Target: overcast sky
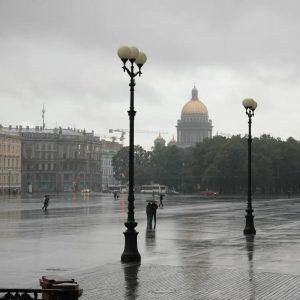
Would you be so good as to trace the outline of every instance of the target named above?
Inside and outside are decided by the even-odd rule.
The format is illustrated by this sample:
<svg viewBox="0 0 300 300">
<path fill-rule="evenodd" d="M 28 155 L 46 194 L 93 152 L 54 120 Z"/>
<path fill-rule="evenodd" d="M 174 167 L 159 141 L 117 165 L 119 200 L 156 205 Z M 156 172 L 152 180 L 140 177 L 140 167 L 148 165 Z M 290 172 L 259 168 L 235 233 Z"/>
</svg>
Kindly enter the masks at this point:
<svg viewBox="0 0 300 300">
<path fill-rule="evenodd" d="M 247 118 L 241 103 L 244 98 L 253 97 L 259 104 L 253 122 L 253 135 L 258 136 L 264 133 L 285 139 L 291 136 L 300 140 L 300 38 L 300 1 L 279 0 L 222 0 L 151 0 L 0 0 L 0 123 L 5 126 L 12 125 L 42 125 L 42 108 L 44 103 L 46 111 L 45 118 L 47 128 L 58 126 L 93 130 L 99 135 L 109 135 L 108 129 L 128 129 L 129 125 L 127 111 L 129 107 L 129 77 L 122 71 L 122 63 L 117 56 L 117 49 L 123 45 L 135 46 L 147 53 L 148 61 L 144 66 L 142 77 L 136 79 L 135 107 L 137 111 L 135 126 L 136 130 L 144 130 L 150 133 L 136 133 L 134 142 L 149 150 L 159 131 L 168 132 L 162 135 L 169 141 L 176 132 L 176 124 L 183 106 L 191 97 L 191 91 L 195 82 L 201 101 L 206 105 L 213 124 L 213 135 L 220 133 L 244 135 L 247 131 Z"/>
</svg>

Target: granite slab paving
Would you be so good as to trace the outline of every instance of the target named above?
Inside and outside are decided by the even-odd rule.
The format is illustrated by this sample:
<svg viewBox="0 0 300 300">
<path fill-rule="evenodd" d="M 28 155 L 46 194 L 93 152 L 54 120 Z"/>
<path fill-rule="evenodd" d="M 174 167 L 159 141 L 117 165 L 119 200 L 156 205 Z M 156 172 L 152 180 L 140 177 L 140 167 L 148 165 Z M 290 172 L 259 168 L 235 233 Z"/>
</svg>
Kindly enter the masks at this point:
<svg viewBox="0 0 300 300">
<path fill-rule="evenodd" d="M 235 299 L 239 300 L 260 299 L 271 299 L 276 300 L 289 299 L 293 300 L 300 299 L 300 275 L 283 274 L 268 272 L 254 272 L 251 268 L 251 263 L 248 271 L 245 270 L 195 267 L 191 266 L 176 266 L 143 264 L 139 265 L 133 264 L 126 265 L 120 264 L 107 264 L 107 265 L 74 275 L 84 290 L 81 300 L 90 300 L 101 299 L 105 300 L 116 299 L 136 300 L 134 299 L 153 300 L 155 299 L 160 300 L 180 300 L 213 299 L 224 300 Z"/>
<path fill-rule="evenodd" d="M 0 197 L 0 288 L 39 288 L 39 278 L 45 275 L 56 275 L 75 279 L 83 290 L 82 300 L 91 299 L 124 299 L 128 300 L 141 299 L 238 299 L 300 299 L 299 289 L 300 263 L 300 198 L 255 198 L 253 202 L 255 218 L 256 236 L 244 236 L 246 197 L 238 198 L 204 198 L 197 195 L 166 196 L 164 208 L 157 211 L 157 230 L 147 230 L 146 225 L 145 205 L 148 195 L 136 195 L 135 210 L 135 217 L 138 224 L 138 248 L 142 259 L 141 266 L 121 264 L 120 259 L 124 246 L 124 223 L 127 217 L 127 195 L 121 195 L 118 201 L 113 200 L 112 195 L 95 194 L 87 197 L 77 194 L 63 194 L 52 197 L 48 213 L 44 214 L 41 208 L 41 199 L 37 197 Z"/>
</svg>

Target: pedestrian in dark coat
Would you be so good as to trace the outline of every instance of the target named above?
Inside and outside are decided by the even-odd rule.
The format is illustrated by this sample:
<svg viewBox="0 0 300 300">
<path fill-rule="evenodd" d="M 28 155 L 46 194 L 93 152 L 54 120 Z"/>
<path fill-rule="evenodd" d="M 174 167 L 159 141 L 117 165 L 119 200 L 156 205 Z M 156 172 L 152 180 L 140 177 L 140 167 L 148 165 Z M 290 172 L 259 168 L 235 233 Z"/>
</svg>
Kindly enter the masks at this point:
<svg viewBox="0 0 300 300">
<path fill-rule="evenodd" d="M 49 203 L 49 197 L 50 199 L 49 195 L 45 195 L 44 203 L 42 209 L 42 210 L 47 211 L 47 210 Z"/>
<path fill-rule="evenodd" d="M 160 193 L 160 198 L 159 207 L 163 207 L 164 206 L 162 200 L 163 202 L 163 197 L 165 197 L 161 194 Z"/>
<path fill-rule="evenodd" d="M 152 207 L 150 202 L 149 202 L 146 207 L 147 224 L 147 229 L 152 229 Z"/>
<path fill-rule="evenodd" d="M 156 228 L 156 213 L 158 206 L 155 202 L 152 202 L 151 207 L 152 213 L 152 217 L 154 220 L 154 228 Z M 151 222 L 152 224 L 152 219 Z"/>
<path fill-rule="evenodd" d="M 114 200 L 117 200 L 117 191 L 115 191 L 113 192 L 114 196 Z"/>
</svg>

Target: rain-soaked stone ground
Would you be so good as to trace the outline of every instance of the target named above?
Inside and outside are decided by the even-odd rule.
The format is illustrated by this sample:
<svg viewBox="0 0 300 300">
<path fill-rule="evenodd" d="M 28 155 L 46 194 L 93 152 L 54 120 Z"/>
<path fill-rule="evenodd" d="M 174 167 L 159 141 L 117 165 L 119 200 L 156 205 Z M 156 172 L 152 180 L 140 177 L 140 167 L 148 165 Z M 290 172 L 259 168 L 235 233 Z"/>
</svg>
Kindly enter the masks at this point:
<svg viewBox="0 0 300 300">
<path fill-rule="evenodd" d="M 198 196 L 167 196 L 164 202 L 165 206 L 157 211 L 157 226 L 155 231 L 146 231 L 145 201 L 152 197 L 136 194 L 135 208 L 138 236 L 138 248 L 142 258 L 141 265 L 124 265 L 119 262 L 124 246 L 124 223 L 127 217 L 127 195 L 121 195 L 117 201 L 109 194 L 93 194 L 86 196 L 79 194 L 51 195 L 48 213 L 42 211 L 43 196 L 22 197 L 16 196 L 0 196 L 0 287 L 38 287 L 38 279 L 45 275 L 60 275 L 76 279 L 83 290 L 82 299 L 256 299 L 300 299 L 300 199 L 253 199 L 253 205 L 255 218 L 256 236 L 246 238 L 243 234 L 245 219 L 246 197 L 242 199 L 202 198 Z"/>
</svg>

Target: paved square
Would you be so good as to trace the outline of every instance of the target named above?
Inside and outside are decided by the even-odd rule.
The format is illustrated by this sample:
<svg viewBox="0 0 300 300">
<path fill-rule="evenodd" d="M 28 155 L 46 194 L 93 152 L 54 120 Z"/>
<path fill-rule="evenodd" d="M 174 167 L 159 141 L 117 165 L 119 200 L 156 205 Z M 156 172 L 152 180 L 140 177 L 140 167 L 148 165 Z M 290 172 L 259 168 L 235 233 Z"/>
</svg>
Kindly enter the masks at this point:
<svg viewBox="0 0 300 300">
<path fill-rule="evenodd" d="M 145 203 L 149 196 L 136 195 L 135 208 L 135 216 L 138 223 L 138 248 L 142 258 L 142 265 L 122 265 L 119 260 L 124 248 L 124 225 L 127 215 L 127 196 L 122 194 L 119 200 L 113 200 L 112 195 L 94 194 L 86 198 L 81 195 L 66 194 L 51 197 L 48 214 L 42 212 L 42 197 L 24 198 L 13 197 L 0 199 L 2 209 L 0 213 L 0 262 L 1 268 L 0 287 L 38 287 L 38 280 L 43 275 L 51 275 L 55 274 L 75 278 L 84 292 L 81 299 L 255 299 L 300 299 L 300 254 L 300 199 L 254 199 L 253 203 L 257 235 L 253 238 L 244 236 L 246 197 L 242 199 L 203 198 L 198 196 L 168 196 L 165 201 L 165 206 L 157 212 L 157 227 L 155 231 L 146 231 Z"/>
</svg>

